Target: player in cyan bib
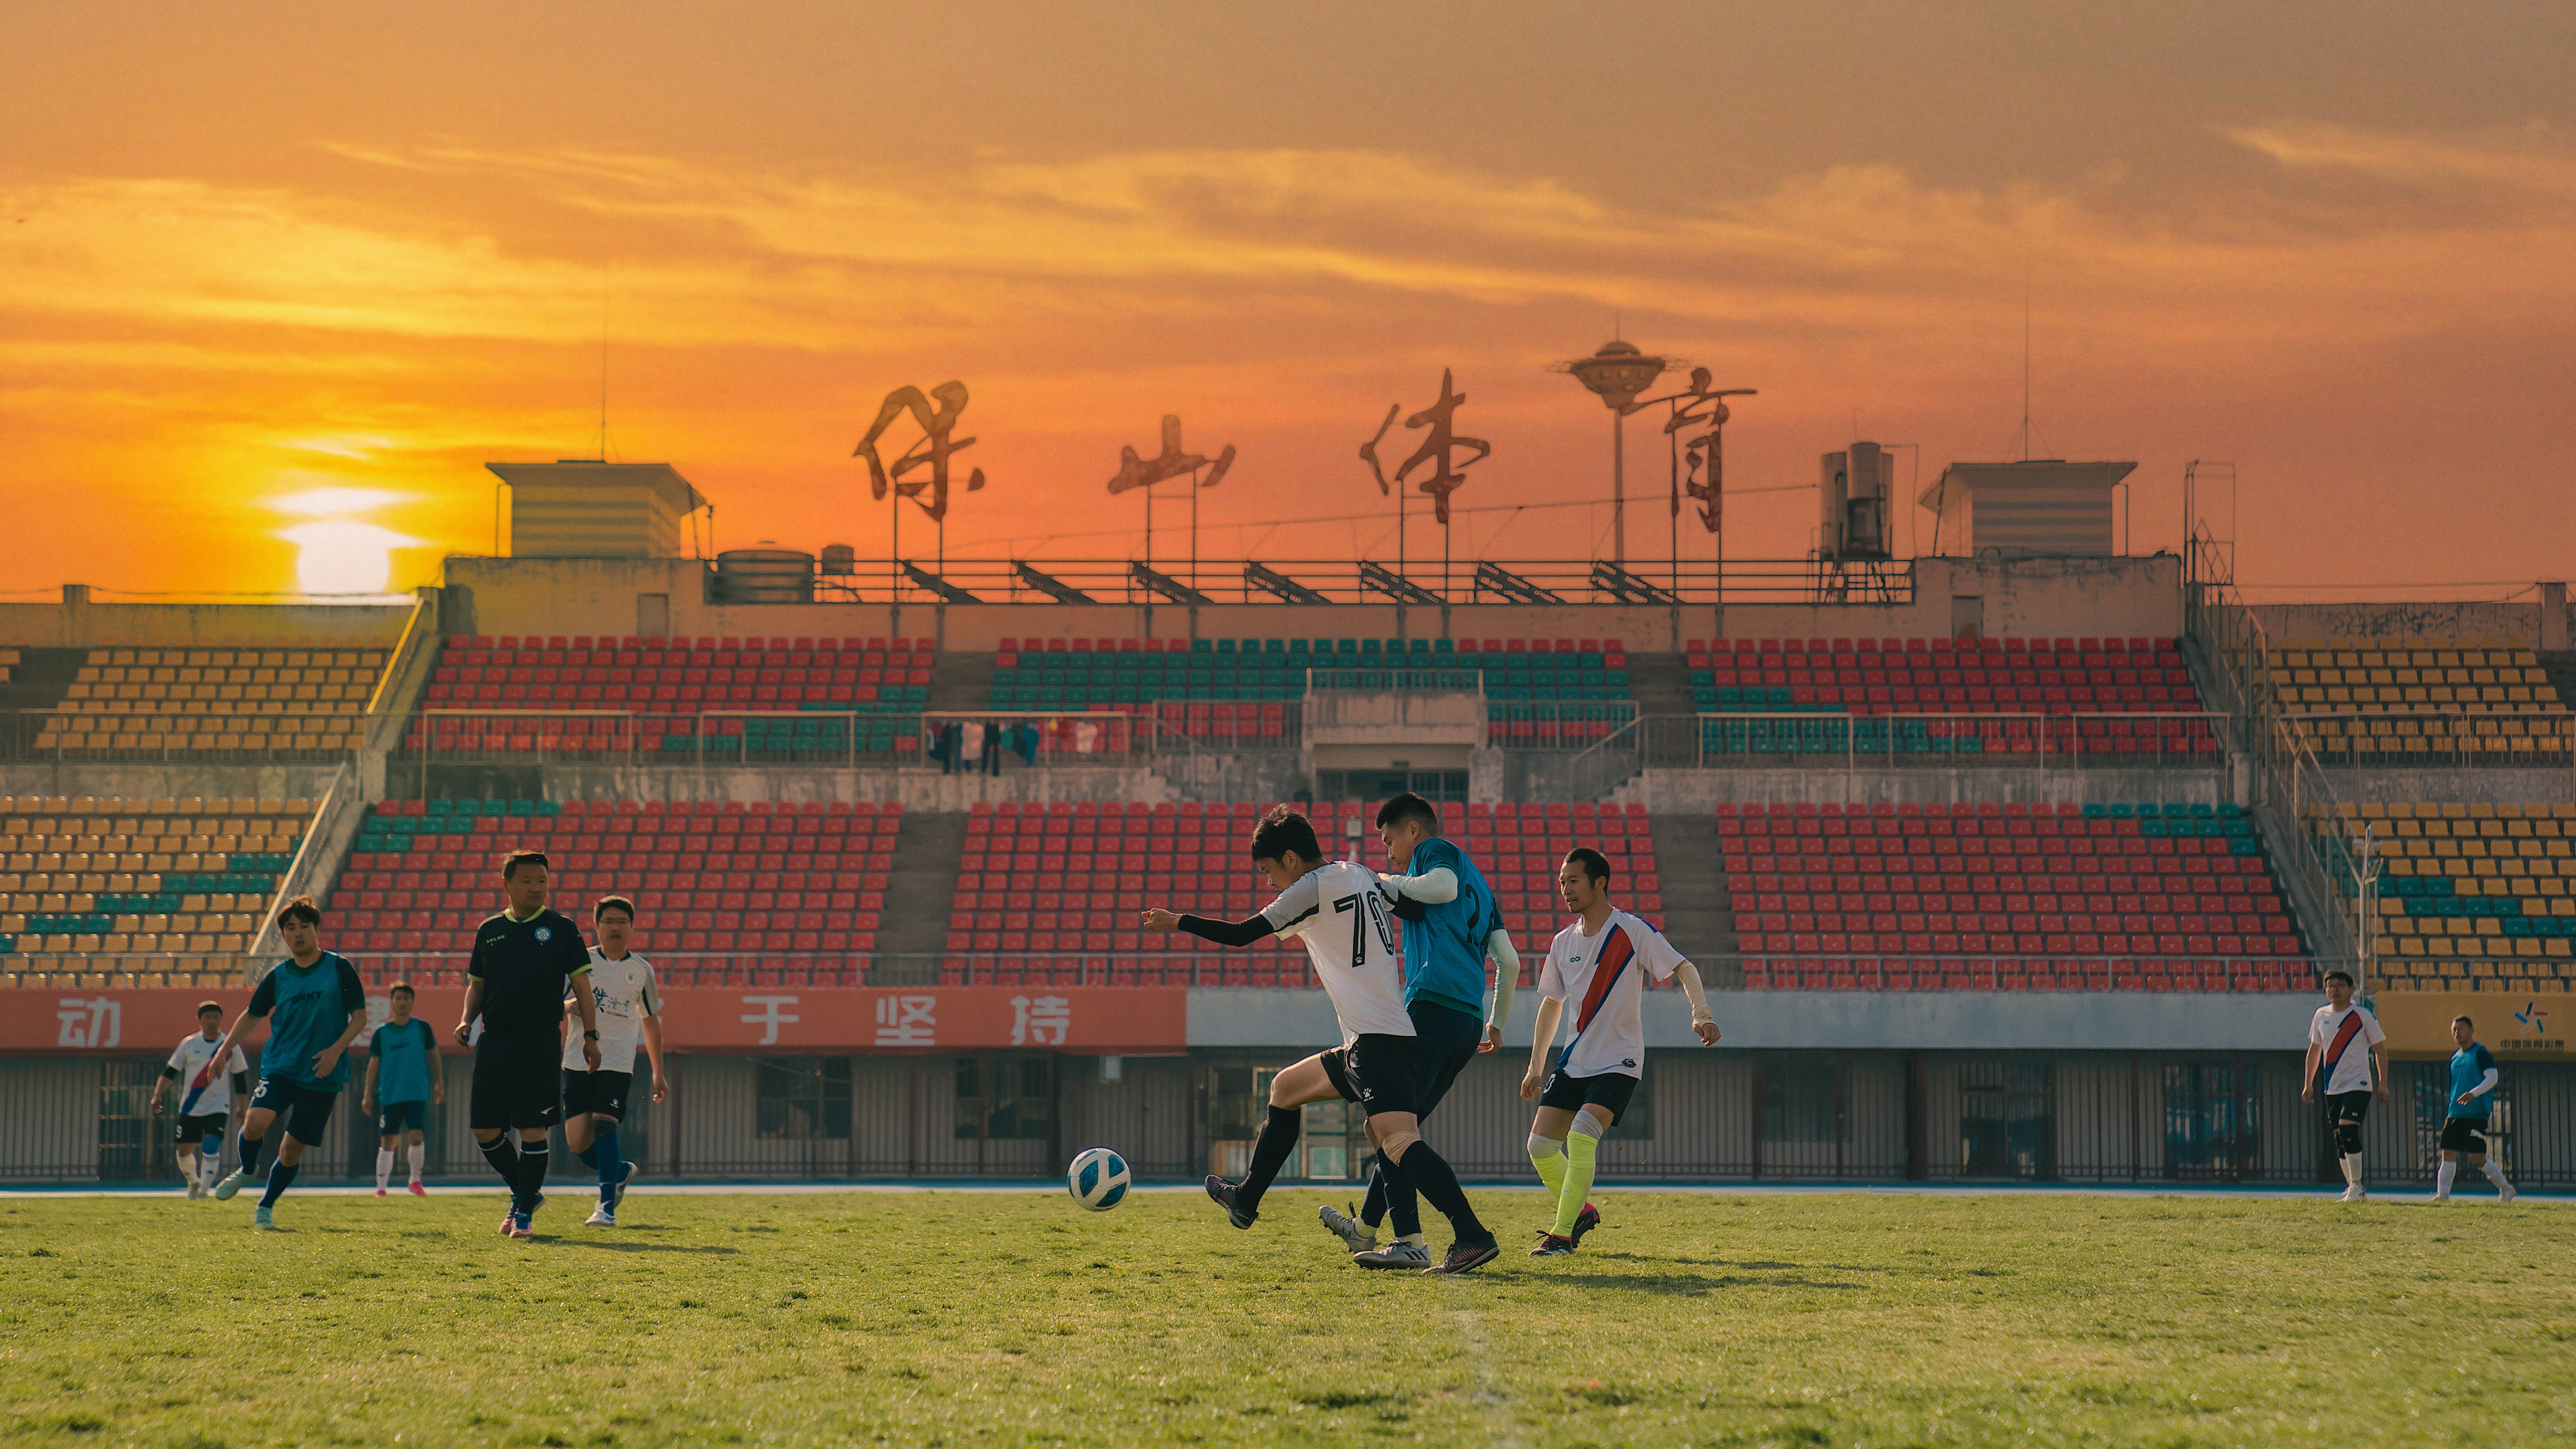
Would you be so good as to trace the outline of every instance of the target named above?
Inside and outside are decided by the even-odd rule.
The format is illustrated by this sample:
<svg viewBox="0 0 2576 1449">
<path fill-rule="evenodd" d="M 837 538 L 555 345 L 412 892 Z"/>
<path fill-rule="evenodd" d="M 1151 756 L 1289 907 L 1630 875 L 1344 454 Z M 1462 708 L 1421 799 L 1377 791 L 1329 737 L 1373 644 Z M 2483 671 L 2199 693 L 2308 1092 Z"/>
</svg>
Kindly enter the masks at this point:
<svg viewBox="0 0 2576 1449">
<path fill-rule="evenodd" d="M 2493 1055 L 2475 1039 L 2474 1023 L 2468 1015 L 2454 1017 L 2450 1030 L 2456 1049 L 2449 1063 L 2448 1104 L 2439 1142 L 2436 1203 L 2449 1203 L 2462 1155 L 2497 1187 L 2500 1201 L 2511 1202 L 2517 1193 L 2489 1152 L 2486 1134 L 2500 1077 Z"/>
<path fill-rule="evenodd" d="M 390 1017 L 369 1038 L 369 1060 L 360 1110 L 375 1114 L 379 1139 L 376 1167 L 376 1196 L 387 1196 L 398 1150 L 407 1152 L 409 1193 L 426 1197 L 423 1179 L 426 1156 L 425 1132 L 429 1106 L 443 1103 L 443 1068 L 433 1028 L 412 1014 L 416 993 L 408 981 L 395 983 L 389 990 Z"/>
<path fill-rule="evenodd" d="M 319 1143 L 348 1074 L 346 1051 L 366 1022 L 365 992 L 353 964 L 318 947 L 321 913 L 309 897 L 299 897 L 280 912 L 277 923 L 291 955 L 264 974 L 247 1008 L 215 1051 L 220 1059 L 256 1019 L 270 1018 L 270 1035 L 259 1060 L 259 1082 L 241 1131 L 242 1163 L 213 1189 L 218 1200 L 228 1200 L 258 1174 L 260 1153 L 271 1125 L 283 1119 L 283 1140 L 254 1214 L 254 1226 L 271 1227 L 273 1207 L 294 1180 L 304 1151 Z"/>
</svg>

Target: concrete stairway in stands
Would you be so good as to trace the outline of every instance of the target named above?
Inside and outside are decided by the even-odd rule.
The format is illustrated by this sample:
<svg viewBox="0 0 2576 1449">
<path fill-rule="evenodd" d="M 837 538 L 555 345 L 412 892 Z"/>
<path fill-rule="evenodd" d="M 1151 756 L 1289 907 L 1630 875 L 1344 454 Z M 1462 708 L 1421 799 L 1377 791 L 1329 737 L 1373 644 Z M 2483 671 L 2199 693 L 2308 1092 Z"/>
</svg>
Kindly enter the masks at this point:
<svg viewBox="0 0 2576 1449">
<path fill-rule="evenodd" d="M 14 711 L 58 708 L 91 652 L 84 648 L 19 648 L 19 662 L 8 669 L 8 679 L 0 684 L 0 708 Z"/>
<path fill-rule="evenodd" d="M 929 708 L 935 712 L 981 712 L 991 707 L 991 693 L 996 665 L 992 653 L 953 653 L 942 651 L 935 656 L 930 687 Z"/>
<path fill-rule="evenodd" d="M 1626 656 L 1629 694 L 1639 716 L 1688 715 L 1696 712 L 1688 684 L 1687 656 L 1675 653 L 1631 653 Z"/>
<path fill-rule="evenodd" d="M 879 964 L 871 973 L 871 983 L 897 985 L 934 984 L 939 980 L 937 954 L 944 949 L 968 818 L 964 813 L 906 812 L 888 878 L 877 941 Z"/>
<path fill-rule="evenodd" d="M 1737 952 L 1738 937 L 1713 817 L 1698 815 L 1650 815 L 1665 935 L 1699 966 L 1705 984 L 1712 989 L 1741 989 L 1742 971 L 1734 962 L 1716 959 Z"/>
</svg>

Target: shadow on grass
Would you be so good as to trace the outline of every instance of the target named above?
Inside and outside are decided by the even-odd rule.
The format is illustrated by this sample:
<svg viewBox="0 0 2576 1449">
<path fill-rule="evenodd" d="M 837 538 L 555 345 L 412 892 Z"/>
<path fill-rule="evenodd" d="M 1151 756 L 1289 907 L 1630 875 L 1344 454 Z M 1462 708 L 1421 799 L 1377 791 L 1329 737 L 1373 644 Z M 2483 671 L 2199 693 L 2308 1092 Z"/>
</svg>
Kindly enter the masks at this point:
<svg viewBox="0 0 2576 1449">
<path fill-rule="evenodd" d="M 561 1237 L 543 1239 L 548 1242 L 562 1246 L 623 1253 L 666 1253 L 703 1256 L 738 1255 L 741 1250 L 726 1246 L 702 1246 L 671 1243 L 641 1242 L 629 1240 L 615 1241 L 590 1238 Z"/>
<path fill-rule="evenodd" d="M 1595 1290 L 1621 1290 L 1661 1296 L 1697 1297 L 1722 1289 L 1756 1287 L 1777 1287 L 1856 1291 L 1859 1285 L 1796 1277 L 1706 1276 L 1683 1274 L 1573 1274 L 1549 1276 L 1551 1280 Z"/>
</svg>

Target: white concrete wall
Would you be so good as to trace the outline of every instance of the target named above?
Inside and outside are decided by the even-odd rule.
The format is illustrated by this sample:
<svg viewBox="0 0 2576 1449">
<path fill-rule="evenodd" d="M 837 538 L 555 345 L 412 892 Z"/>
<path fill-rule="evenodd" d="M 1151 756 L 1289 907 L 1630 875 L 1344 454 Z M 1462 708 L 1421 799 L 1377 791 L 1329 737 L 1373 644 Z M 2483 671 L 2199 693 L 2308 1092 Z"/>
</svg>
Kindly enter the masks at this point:
<svg viewBox="0 0 2576 1449">
<path fill-rule="evenodd" d="M 159 604 L 64 602 L 27 603 L 0 603 L 0 646 L 54 648 L 235 646 L 316 638 L 345 647 L 388 647 L 399 636 L 412 612 L 413 604 L 371 605 Z"/>
<path fill-rule="evenodd" d="M 2252 612 L 2276 644 L 2284 639 L 2381 638 L 2446 642 L 2461 638 L 2512 638 L 2531 648 L 2564 647 L 2569 621 L 2562 607 L 2554 644 L 2543 642 L 2545 625 L 2538 602 L 2476 602 L 2269 604 L 2253 606 Z"/>
</svg>

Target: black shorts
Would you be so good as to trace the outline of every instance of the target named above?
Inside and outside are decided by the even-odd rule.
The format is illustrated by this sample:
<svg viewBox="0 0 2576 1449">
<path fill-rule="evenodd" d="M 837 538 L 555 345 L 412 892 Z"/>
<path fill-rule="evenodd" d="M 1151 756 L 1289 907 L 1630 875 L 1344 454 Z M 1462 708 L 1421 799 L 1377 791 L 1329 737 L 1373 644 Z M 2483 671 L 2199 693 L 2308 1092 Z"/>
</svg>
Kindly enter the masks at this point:
<svg viewBox="0 0 2576 1449">
<path fill-rule="evenodd" d="M 381 1102 L 377 1120 L 377 1130 L 380 1137 L 416 1130 L 425 1131 L 428 1105 L 427 1101 Z"/>
<path fill-rule="evenodd" d="M 178 1119 L 174 1141 L 182 1145 L 197 1146 L 208 1136 L 220 1140 L 226 1135 L 229 1123 L 228 1114 L 211 1114 L 184 1116 Z"/>
<path fill-rule="evenodd" d="M 288 1135 L 308 1146 L 319 1145 L 339 1095 L 339 1089 L 310 1087 L 285 1078 L 263 1078 L 255 1089 L 250 1106 L 253 1111 L 269 1111 L 281 1117 Z"/>
<path fill-rule="evenodd" d="M 2489 1123 L 2488 1117 L 2466 1117 L 2452 1116 L 2445 1119 L 2439 1141 L 2439 1151 L 2484 1155 L 2489 1151 L 2489 1146 L 2483 1134 Z"/>
<path fill-rule="evenodd" d="M 475 1131 L 544 1128 L 556 1125 L 563 1116 L 558 1072 L 562 1049 L 560 1027 L 549 1023 L 543 1026 L 485 1030 L 475 1050 L 469 1127 Z"/>
<path fill-rule="evenodd" d="M 1588 1076 L 1571 1076 L 1560 1067 L 1551 1072 L 1538 1103 L 1542 1107 L 1574 1112 L 1586 1106 L 1597 1106 L 1605 1110 L 1614 1124 L 1624 1116 L 1640 1084 L 1639 1077 L 1620 1072 L 1603 1072 Z"/>
<path fill-rule="evenodd" d="M 2337 1124 L 2348 1123 L 2359 1126 L 2366 1118 L 2374 1094 L 2368 1090 L 2330 1094 L 2325 1097 L 2328 1121 Z"/>
<path fill-rule="evenodd" d="M 584 1115 L 601 1115 L 622 1121 L 632 1083 L 632 1073 L 602 1070 L 595 1072 L 564 1068 L 561 1072 L 561 1097 L 565 1120 Z"/>
<path fill-rule="evenodd" d="M 1406 1112 L 1422 1120 L 1438 1105 L 1474 1053 L 1482 1034 L 1482 1022 L 1472 1016 L 1430 1003 L 1414 1002 L 1408 1010 L 1417 1030 L 1411 1037 L 1363 1034 L 1347 1049 L 1326 1055 L 1326 1072 L 1347 1100 L 1359 1102 L 1368 1116 Z"/>
</svg>

